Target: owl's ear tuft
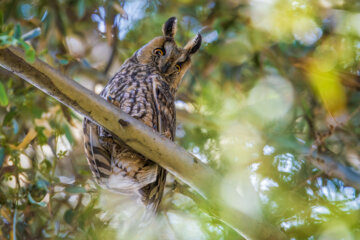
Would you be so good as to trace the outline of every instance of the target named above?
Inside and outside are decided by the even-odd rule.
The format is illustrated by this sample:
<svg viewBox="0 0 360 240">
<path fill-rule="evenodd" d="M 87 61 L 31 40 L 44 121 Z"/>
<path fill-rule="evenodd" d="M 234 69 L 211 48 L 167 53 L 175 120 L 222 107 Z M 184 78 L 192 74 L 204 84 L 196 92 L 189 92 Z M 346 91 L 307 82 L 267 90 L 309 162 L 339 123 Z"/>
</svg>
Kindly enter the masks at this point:
<svg viewBox="0 0 360 240">
<path fill-rule="evenodd" d="M 201 35 L 198 33 L 193 39 L 188 42 L 184 48 L 186 50 L 187 50 L 189 55 L 191 55 L 197 52 L 199 49 L 201 45 L 202 39 Z"/>
<path fill-rule="evenodd" d="M 175 36 L 177 29 L 177 21 L 176 17 L 172 17 L 168 19 L 163 26 L 163 29 L 162 29 L 164 36 L 171 37 L 173 38 Z"/>
</svg>

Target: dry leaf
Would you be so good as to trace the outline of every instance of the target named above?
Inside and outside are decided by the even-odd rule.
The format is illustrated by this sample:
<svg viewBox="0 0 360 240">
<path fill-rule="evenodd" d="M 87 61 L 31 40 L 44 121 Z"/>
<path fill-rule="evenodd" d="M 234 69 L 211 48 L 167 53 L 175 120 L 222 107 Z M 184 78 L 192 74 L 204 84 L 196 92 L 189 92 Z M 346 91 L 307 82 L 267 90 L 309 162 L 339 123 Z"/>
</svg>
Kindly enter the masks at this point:
<svg viewBox="0 0 360 240">
<path fill-rule="evenodd" d="M 12 146 L 15 150 L 21 150 L 27 147 L 28 144 L 37 136 L 37 132 L 32 128 L 27 134 L 21 143 L 17 146 L 16 147 Z"/>
</svg>

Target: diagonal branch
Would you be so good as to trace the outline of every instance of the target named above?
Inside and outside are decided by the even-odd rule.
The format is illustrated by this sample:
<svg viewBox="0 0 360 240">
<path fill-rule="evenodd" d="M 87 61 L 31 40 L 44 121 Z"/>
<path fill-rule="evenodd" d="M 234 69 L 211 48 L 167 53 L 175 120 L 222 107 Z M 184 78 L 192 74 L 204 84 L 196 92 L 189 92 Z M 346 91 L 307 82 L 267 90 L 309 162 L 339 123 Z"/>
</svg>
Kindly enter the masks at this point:
<svg viewBox="0 0 360 240">
<path fill-rule="evenodd" d="M 345 185 L 353 187 L 356 189 L 360 190 L 360 174 L 352 169 L 351 167 L 346 166 L 335 160 L 332 157 L 324 155 L 318 154 L 314 152 L 310 155 L 306 156 L 312 164 L 324 172 L 328 177 L 333 178 L 337 178 L 344 182 Z"/>
<path fill-rule="evenodd" d="M 103 126 L 116 135 L 132 148 L 162 166 L 182 181 L 194 189 L 209 201 L 219 205 L 225 214 L 217 217 L 247 239 L 287 239 L 283 233 L 274 227 L 265 222 L 257 220 L 243 213 L 224 205 L 224 202 L 218 197 L 220 194 L 213 193 L 214 189 L 218 189 L 218 185 L 221 181 L 221 177 L 214 171 L 195 157 L 186 151 L 144 124 L 124 113 L 116 107 L 62 74 L 41 60 L 37 59 L 32 63 L 25 62 L 25 54 L 21 49 L 13 47 L 0 49 L 0 66 L 4 68 L 23 79 L 67 106 Z"/>
</svg>

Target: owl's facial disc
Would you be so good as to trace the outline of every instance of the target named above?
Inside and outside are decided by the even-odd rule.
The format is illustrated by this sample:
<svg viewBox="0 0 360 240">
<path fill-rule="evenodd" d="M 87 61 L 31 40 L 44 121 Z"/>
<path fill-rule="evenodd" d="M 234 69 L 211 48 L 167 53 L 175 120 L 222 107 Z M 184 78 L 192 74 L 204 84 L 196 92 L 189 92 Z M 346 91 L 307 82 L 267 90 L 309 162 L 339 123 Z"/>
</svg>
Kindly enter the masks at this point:
<svg viewBox="0 0 360 240">
<path fill-rule="evenodd" d="M 191 64 L 191 56 L 196 53 L 200 47 L 202 39 L 200 34 L 198 34 L 186 44 L 184 48 L 179 48 L 176 44 L 174 39 L 177 29 L 177 19 L 174 17 L 170 17 L 164 24 L 162 28 L 163 36 L 155 38 L 136 52 L 135 56 L 140 64 L 155 66 L 159 72 L 169 84 L 171 88 L 176 91 L 184 75 L 187 71 Z"/>
<path fill-rule="evenodd" d="M 166 76 L 173 73 L 178 72 L 178 70 L 175 66 L 179 60 L 182 54 L 181 49 L 178 49 L 174 41 L 170 40 L 171 41 L 165 41 L 165 42 L 162 47 L 163 54 L 157 54 L 156 59 L 157 66 L 160 72 Z"/>
</svg>

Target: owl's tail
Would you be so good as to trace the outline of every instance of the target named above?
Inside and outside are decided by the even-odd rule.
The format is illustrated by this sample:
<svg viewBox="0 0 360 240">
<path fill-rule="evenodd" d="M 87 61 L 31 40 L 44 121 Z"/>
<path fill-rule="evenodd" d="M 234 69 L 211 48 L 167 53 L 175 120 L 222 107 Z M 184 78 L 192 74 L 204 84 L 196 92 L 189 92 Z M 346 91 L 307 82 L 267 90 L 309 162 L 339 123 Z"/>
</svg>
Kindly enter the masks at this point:
<svg viewBox="0 0 360 240">
<path fill-rule="evenodd" d="M 163 168 L 159 166 L 158 167 L 157 176 L 156 181 L 145 186 L 139 190 L 140 196 L 141 194 L 141 199 L 144 204 L 150 212 L 156 213 L 157 211 L 163 195 L 166 179 L 167 171 Z"/>
<path fill-rule="evenodd" d="M 89 120 L 90 119 L 85 118 L 83 122 L 84 140 L 85 151 L 87 160 L 89 164 L 90 168 L 98 183 L 100 183 L 104 180 L 108 178 L 111 173 L 111 156 L 107 149 L 105 149 L 104 145 L 99 142 L 98 126 Z"/>
</svg>

